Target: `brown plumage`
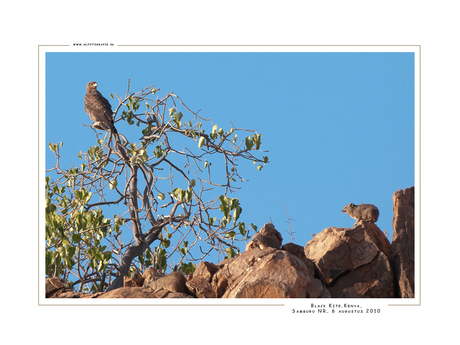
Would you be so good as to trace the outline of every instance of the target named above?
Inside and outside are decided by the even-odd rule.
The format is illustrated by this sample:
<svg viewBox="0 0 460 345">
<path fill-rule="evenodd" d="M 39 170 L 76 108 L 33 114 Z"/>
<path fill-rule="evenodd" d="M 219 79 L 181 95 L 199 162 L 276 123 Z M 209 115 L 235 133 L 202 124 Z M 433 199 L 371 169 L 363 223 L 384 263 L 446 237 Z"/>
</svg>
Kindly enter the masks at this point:
<svg viewBox="0 0 460 345">
<path fill-rule="evenodd" d="M 93 122 L 93 127 L 99 129 L 106 130 L 111 129 L 112 133 L 118 133 L 114 125 L 112 108 L 109 102 L 97 89 L 97 83 L 93 81 L 86 84 L 85 105 L 85 111 L 90 117 Z"/>
</svg>

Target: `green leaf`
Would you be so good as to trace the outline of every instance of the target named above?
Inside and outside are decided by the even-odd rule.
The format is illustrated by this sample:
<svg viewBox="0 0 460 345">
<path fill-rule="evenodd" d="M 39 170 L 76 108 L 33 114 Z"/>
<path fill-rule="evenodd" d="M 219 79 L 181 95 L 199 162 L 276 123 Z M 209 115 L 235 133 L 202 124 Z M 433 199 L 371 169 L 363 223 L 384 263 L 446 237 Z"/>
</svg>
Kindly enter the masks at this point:
<svg viewBox="0 0 460 345">
<path fill-rule="evenodd" d="M 227 238 L 232 238 L 236 236 L 236 232 L 234 231 L 229 231 L 226 235 Z"/>
<path fill-rule="evenodd" d="M 77 247 L 75 246 L 67 246 L 66 249 L 66 253 L 67 251 L 66 255 L 70 258 L 74 256 L 76 252 Z"/>
<path fill-rule="evenodd" d="M 219 199 L 221 202 L 220 210 L 223 212 L 225 218 L 228 218 L 229 214 L 229 209 L 230 211 L 228 204 L 228 198 L 226 196 L 222 195 L 219 198 Z"/>
<path fill-rule="evenodd" d="M 168 239 L 164 239 L 163 238 L 162 243 L 165 249 L 167 249 L 170 245 L 171 241 Z"/>
<path fill-rule="evenodd" d="M 165 198 L 165 194 L 164 193 L 160 193 L 159 192 L 158 197 L 160 200 L 164 200 Z"/>
<path fill-rule="evenodd" d="M 234 209 L 233 214 L 233 219 L 235 225 L 236 223 L 236 222 L 240 215 L 242 211 L 242 208 L 239 206 L 238 206 Z"/>
<path fill-rule="evenodd" d="M 231 258 L 235 257 L 235 253 L 236 254 L 233 248 L 229 247 L 227 249 L 226 247 L 226 252 L 227 252 L 230 258 Z"/>
<path fill-rule="evenodd" d="M 253 142 L 255 145 L 255 149 L 259 149 L 261 145 L 261 134 L 254 134 L 253 138 Z"/>
<path fill-rule="evenodd" d="M 109 188 L 112 190 L 115 189 L 118 184 L 117 180 L 116 179 L 112 179 L 114 180 L 111 180 L 109 184 Z"/>
<path fill-rule="evenodd" d="M 230 206 L 232 210 L 239 206 L 239 200 L 238 198 L 235 198 L 231 199 L 231 201 Z"/>
<path fill-rule="evenodd" d="M 217 130 L 218 126 L 219 125 L 215 124 L 212 129 L 212 133 L 215 133 Z"/>
<path fill-rule="evenodd" d="M 254 144 L 251 138 L 249 136 L 245 138 L 245 143 L 248 150 L 252 150 L 250 149 L 252 148 Z"/>
<path fill-rule="evenodd" d="M 55 153 L 58 147 L 58 144 L 54 144 L 54 146 L 50 141 L 49 146 L 50 150 Z"/>
<path fill-rule="evenodd" d="M 191 199 L 193 194 L 192 193 L 190 189 L 187 189 L 185 192 L 185 194 L 186 202 L 190 202 Z"/>
<path fill-rule="evenodd" d="M 185 274 L 189 274 L 194 272 L 196 268 L 196 265 L 190 262 L 188 263 L 181 263 L 181 266 L 180 271 L 184 272 Z"/>
<path fill-rule="evenodd" d="M 198 143 L 198 148 L 200 148 L 204 145 L 205 139 L 205 137 L 201 136 Z"/>
<path fill-rule="evenodd" d="M 81 241 L 81 235 L 78 233 L 74 233 L 73 235 L 72 233 L 71 239 L 73 243 L 80 243 Z"/>
<path fill-rule="evenodd" d="M 240 222 L 238 226 L 238 228 L 241 234 L 244 236 L 246 235 L 245 223 L 244 222 Z"/>
<path fill-rule="evenodd" d="M 180 188 L 176 188 L 173 190 L 173 194 L 176 199 L 180 201 L 184 198 L 185 192 Z"/>
</svg>

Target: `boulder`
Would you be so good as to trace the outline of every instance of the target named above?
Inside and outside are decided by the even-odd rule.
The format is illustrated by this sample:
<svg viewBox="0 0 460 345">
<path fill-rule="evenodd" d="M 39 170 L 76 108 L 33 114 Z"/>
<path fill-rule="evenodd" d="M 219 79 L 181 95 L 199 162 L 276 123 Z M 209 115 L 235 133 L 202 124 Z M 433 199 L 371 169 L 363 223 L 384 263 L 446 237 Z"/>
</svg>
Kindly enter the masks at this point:
<svg viewBox="0 0 460 345">
<path fill-rule="evenodd" d="M 64 289 L 65 285 L 63 280 L 57 277 L 53 277 L 49 278 L 46 278 L 45 285 L 45 289 L 46 297 L 48 298 L 52 296 L 57 292 Z"/>
<path fill-rule="evenodd" d="M 302 260 L 306 265 L 307 266 L 309 275 L 313 277 L 315 274 L 315 265 L 313 261 L 305 256 L 305 252 L 303 247 L 297 244 L 295 244 L 291 242 L 292 243 L 287 243 L 283 245 L 281 249 L 286 251 Z"/>
<path fill-rule="evenodd" d="M 186 282 L 186 285 L 188 289 L 192 295 L 198 298 L 216 298 L 217 296 L 216 292 L 215 291 L 210 282 L 206 279 L 199 277 L 194 277 Z"/>
<path fill-rule="evenodd" d="M 144 279 L 139 273 L 135 272 L 131 272 L 130 277 L 125 276 L 124 279 L 124 287 L 142 287 L 144 282 Z"/>
<path fill-rule="evenodd" d="M 305 248 L 305 255 L 315 263 L 317 270 L 322 281 L 325 285 L 329 285 L 341 275 L 348 271 L 353 270 L 363 265 L 370 263 L 377 255 L 379 251 L 378 248 L 364 229 L 363 226 L 360 225 L 352 229 L 331 227 L 322 230 L 315 238 L 308 242 Z"/>
<path fill-rule="evenodd" d="M 310 284 L 308 284 L 306 292 L 308 298 L 319 298 L 324 297 L 322 296 L 326 294 L 330 296 L 327 297 L 331 297 L 328 291 L 324 286 L 320 280 L 316 278 L 311 278 L 311 280 Z"/>
<path fill-rule="evenodd" d="M 193 276 L 193 278 L 200 278 L 204 279 L 210 283 L 212 279 L 212 276 L 218 271 L 219 267 L 216 265 L 212 263 L 204 261 L 201 261 L 197 266 L 195 270 L 191 276 L 190 274 L 190 280 Z"/>
<path fill-rule="evenodd" d="M 262 250 L 256 249 L 246 251 L 237 257 L 230 260 L 225 260 L 221 263 L 219 271 L 213 277 L 212 284 L 219 297 L 226 298 L 303 298 L 307 297 L 306 290 L 311 281 L 306 265 L 298 258 L 286 251 L 274 249 L 270 247 Z"/>
<path fill-rule="evenodd" d="M 276 247 L 276 249 L 280 249 L 283 239 L 281 235 L 276 229 L 272 223 L 266 223 L 261 229 L 259 233 L 260 233 L 265 236 L 272 238 L 275 245 L 271 247 Z M 258 248 L 259 248 L 259 245 L 253 240 L 251 240 L 246 246 L 246 251 L 251 249 Z M 252 239 L 256 239 L 258 235 L 258 233 L 256 233 Z"/>
<path fill-rule="evenodd" d="M 378 226 L 372 223 L 366 222 L 361 222 L 363 223 L 358 223 L 358 225 L 362 225 L 372 240 L 379 250 L 379 251 L 383 252 L 390 260 L 392 257 L 392 250 L 391 245 L 384 233 L 382 232 Z"/>
<path fill-rule="evenodd" d="M 332 297 L 343 298 L 354 298 L 358 297 L 377 298 L 390 298 L 394 297 L 394 292 L 393 273 L 390 261 L 383 252 L 379 252 L 375 259 L 371 263 L 361 266 L 354 270 L 346 273 L 338 278 L 328 289 Z"/>
<path fill-rule="evenodd" d="M 375 224 L 361 221 L 353 229 L 330 227 L 319 233 L 315 238 L 308 242 L 305 248 L 305 255 L 315 263 L 319 277 L 323 283 L 327 287 L 331 297 L 337 297 L 341 298 L 372 297 L 387 298 L 394 297 L 393 271 L 390 259 L 387 255 L 391 254 L 389 242 L 381 231 Z"/>
<path fill-rule="evenodd" d="M 413 187 L 403 190 L 399 190 L 394 193 L 393 198 L 394 207 L 393 208 L 394 213 L 393 222 L 393 236 L 391 245 L 393 265 L 396 283 L 397 297 L 408 298 L 414 298 L 415 291 L 414 288 L 414 271 L 415 253 L 414 248 L 415 244 L 414 229 L 414 205 L 415 191 Z"/>
</svg>

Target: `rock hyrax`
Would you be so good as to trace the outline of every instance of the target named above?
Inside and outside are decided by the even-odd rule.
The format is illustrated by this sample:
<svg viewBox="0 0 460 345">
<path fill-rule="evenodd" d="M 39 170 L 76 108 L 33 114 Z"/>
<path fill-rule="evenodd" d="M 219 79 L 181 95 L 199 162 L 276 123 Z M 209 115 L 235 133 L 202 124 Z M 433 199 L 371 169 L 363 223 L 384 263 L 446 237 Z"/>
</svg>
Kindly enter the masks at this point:
<svg viewBox="0 0 460 345">
<path fill-rule="evenodd" d="M 365 221 L 369 221 L 375 223 L 378 219 L 379 215 L 379 211 L 377 207 L 371 204 L 363 204 L 357 205 L 350 203 L 343 208 L 341 211 L 349 215 L 356 220 L 355 225 L 361 220 Z"/>
<path fill-rule="evenodd" d="M 168 275 L 148 282 L 147 287 L 150 287 L 154 292 L 158 292 L 158 291 L 163 289 L 167 290 L 171 292 L 186 292 L 186 288 L 185 283 L 186 283 L 186 279 L 181 273 L 177 272 L 173 272 Z"/>
<path fill-rule="evenodd" d="M 268 247 L 271 247 L 276 249 L 280 249 L 280 244 L 275 238 L 268 236 L 265 235 L 259 232 L 260 233 L 255 234 L 252 240 L 252 242 L 257 244 L 258 245 L 260 249 L 264 249 Z"/>
</svg>

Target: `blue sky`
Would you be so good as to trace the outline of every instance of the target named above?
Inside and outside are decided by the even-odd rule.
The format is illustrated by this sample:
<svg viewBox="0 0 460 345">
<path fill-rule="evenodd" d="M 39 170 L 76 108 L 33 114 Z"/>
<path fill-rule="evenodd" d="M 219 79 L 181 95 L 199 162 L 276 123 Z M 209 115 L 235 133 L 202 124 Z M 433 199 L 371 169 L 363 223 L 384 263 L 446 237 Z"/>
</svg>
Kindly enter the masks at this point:
<svg viewBox="0 0 460 345">
<path fill-rule="evenodd" d="M 116 106 L 116 102 L 110 99 L 110 93 L 125 94 L 128 78 L 133 92 L 151 84 L 160 89 L 159 96 L 173 91 L 194 111 L 201 109 L 200 115 L 226 129 L 230 128 L 230 121 L 238 128 L 256 129 L 262 136 L 262 150 L 268 150 L 269 163 L 260 172 L 250 163 L 240 165 L 240 174 L 248 180 L 234 196 L 239 198 L 243 208 L 241 220 L 259 227 L 271 220 L 286 242 L 290 242 L 285 205 L 288 209 L 291 229 L 295 232 L 294 242 L 303 246 L 316 234 L 329 226 L 352 227 L 354 220 L 340 211 L 349 202 L 374 204 L 380 209 L 379 227 L 392 235 L 392 195 L 397 190 L 414 186 L 414 53 L 46 53 L 46 143 L 63 141 L 61 167 L 69 167 L 73 163 L 79 164 L 77 154 L 95 143 L 92 130 L 82 125 L 91 123 L 84 111 L 83 101 L 87 81 L 98 81 L 98 90 Z M 46 149 L 46 167 L 50 168 L 54 163 L 54 155 Z"/>
</svg>

